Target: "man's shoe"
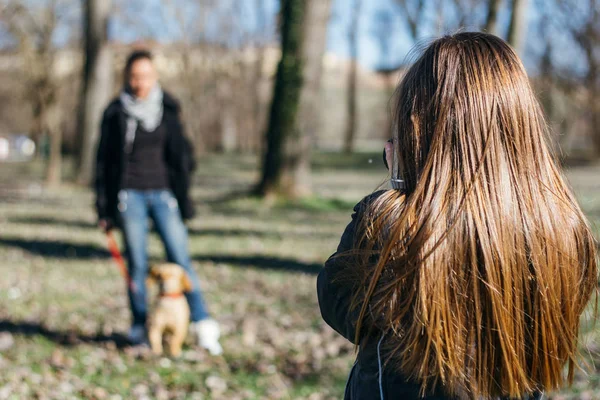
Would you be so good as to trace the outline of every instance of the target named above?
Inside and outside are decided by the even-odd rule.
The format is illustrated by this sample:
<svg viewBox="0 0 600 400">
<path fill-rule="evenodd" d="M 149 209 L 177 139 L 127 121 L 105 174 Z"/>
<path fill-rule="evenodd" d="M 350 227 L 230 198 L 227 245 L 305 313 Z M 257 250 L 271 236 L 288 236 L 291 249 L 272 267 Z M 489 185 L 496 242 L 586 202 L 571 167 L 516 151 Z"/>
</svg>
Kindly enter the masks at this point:
<svg viewBox="0 0 600 400">
<path fill-rule="evenodd" d="M 220 329 L 218 323 L 213 319 L 208 318 L 206 319 L 191 323 L 191 327 L 197 340 L 198 345 L 208 350 L 211 355 L 220 355 L 223 351 L 221 344 L 219 343 L 220 333 Z"/>
<path fill-rule="evenodd" d="M 131 328 L 127 337 L 128 340 L 131 345 L 138 345 L 143 344 L 147 342 L 147 331 L 145 326 L 140 324 L 134 324 Z"/>
</svg>

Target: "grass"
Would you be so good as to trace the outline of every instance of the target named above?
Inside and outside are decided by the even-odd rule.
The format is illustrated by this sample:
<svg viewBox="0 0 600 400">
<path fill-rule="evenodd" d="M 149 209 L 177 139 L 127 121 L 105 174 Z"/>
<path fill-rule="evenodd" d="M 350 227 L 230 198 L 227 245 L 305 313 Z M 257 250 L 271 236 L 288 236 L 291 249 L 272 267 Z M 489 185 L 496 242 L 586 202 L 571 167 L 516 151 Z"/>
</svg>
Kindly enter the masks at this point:
<svg viewBox="0 0 600 400">
<path fill-rule="evenodd" d="M 315 294 L 315 278 L 324 260 L 334 251 L 355 203 L 386 180 L 380 153 L 354 155 L 316 154 L 313 173 L 314 197 L 295 202 L 280 202 L 267 206 L 256 199 L 230 195 L 248 190 L 258 177 L 257 161 L 251 156 L 204 156 L 200 161 L 193 195 L 199 212 L 196 218 L 189 222 L 190 250 L 210 311 L 222 324 L 225 353 L 222 358 L 210 356 L 188 344 L 180 360 L 157 359 L 123 345 L 123 333 L 127 332 L 129 317 L 123 283 L 106 250 L 104 236 L 96 229 L 92 193 L 84 188 L 66 184 L 58 190 L 46 190 L 39 184 L 43 169 L 38 165 L 2 165 L 0 176 L 0 350 L 0 398 L 81 399 L 186 399 L 340 399 L 354 355 L 350 344 L 333 332 L 321 319 Z M 600 382 L 593 363 L 600 359 L 599 328 L 586 322 L 582 328 L 584 357 L 593 365 L 590 376 L 578 371 L 574 387 L 552 395 L 554 399 L 600 399 Z M 600 224 L 600 166 L 581 166 L 567 172 L 584 209 L 597 229 Z M 149 244 L 151 259 L 159 260 L 165 257 L 159 239 L 153 235 Z"/>
</svg>

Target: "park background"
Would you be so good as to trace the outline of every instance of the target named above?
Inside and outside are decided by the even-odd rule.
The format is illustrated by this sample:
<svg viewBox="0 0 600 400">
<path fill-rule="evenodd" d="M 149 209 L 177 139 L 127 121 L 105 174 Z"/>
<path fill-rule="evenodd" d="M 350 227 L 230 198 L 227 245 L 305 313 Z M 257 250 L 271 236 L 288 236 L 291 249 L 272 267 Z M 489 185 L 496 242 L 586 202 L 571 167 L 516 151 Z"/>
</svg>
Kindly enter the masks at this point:
<svg viewBox="0 0 600 400">
<path fill-rule="evenodd" d="M 597 236 L 600 207 L 600 0 L 281 0 L 0 0 L 0 140 L 0 267 L 0 399 L 340 399 L 354 355 L 352 346 L 320 320 L 314 280 L 325 259 L 334 251 L 356 201 L 385 184 L 387 173 L 381 159 L 382 144 L 390 137 L 391 96 L 405 68 L 433 37 L 462 30 L 485 30 L 507 39 L 520 54 L 548 118 L 552 144 Z M 180 360 L 154 359 L 124 344 L 129 319 L 124 284 L 106 249 L 106 238 L 97 228 L 90 185 L 100 114 L 122 85 L 122 69 L 126 55 L 135 48 L 151 49 L 163 86 L 182 102 L 184 122 L 199 161 L 192 194 L 199 213 L 189 224 L 191 253 L 212 313 L 222 325 L 225 356 L 214 358 L 190 346 Z M 585 313 L 582 329 L 582 366 L 572 387 L 550 395 L 551 399 L 600 399 L 599 346 L 600 330 Z M 164 258 L 159 240 L 149 241 L 152 260 Z M 282 55 L 298 68 L 279 68 Z M 274 85 L 281 84 L 288 96 L 276 97 Z M 296 7 L 304 9 L 301 17 L 290 11 Z"/>
</svg>

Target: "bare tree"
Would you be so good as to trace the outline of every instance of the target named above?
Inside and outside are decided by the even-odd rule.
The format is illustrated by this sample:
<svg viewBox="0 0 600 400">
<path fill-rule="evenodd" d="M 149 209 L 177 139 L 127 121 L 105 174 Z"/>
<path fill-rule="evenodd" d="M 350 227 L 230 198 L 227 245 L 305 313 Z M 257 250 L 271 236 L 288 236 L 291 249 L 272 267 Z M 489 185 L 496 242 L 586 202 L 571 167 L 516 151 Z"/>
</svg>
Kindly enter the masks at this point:
<svg viewBox="0 0 600 400">
<path fill-rule="evenodd" d="M 408 25 L 413 41 L 417 40 L 420 36 L 422 24 L 427 6 L 427 0 L 396 0 L 397 4 L 401 7 L 402 12 Z"/>
<path fill-rule="evenodd" d="M 102 112 L 112 95 L 113 79 L 113 64 L 112 53 L 108 44 L 108 37 L 107 30 L 111 4 L 110 0 L 89 0 L 85 2 L 84 29 L 85 33 L 85 60 L 83 74 L 83 84 L 81 100 L 81 109 L 79 125 L 79 133 L 81 146 L 79 150 L 79 171 L 77 181 L 82 184 L 89 184 L 92 178 L 95 149 Z"/>
<path fill-rule="evenodd" d="M 586 137 L 590 139 L 592 145 L 586 149 L 586 156 L 592 155 L 600 156 L 600 89 L 600 19 L 600 0 L 560 0 L 546 1 L 539 0 L 535 3 L 541 13 L 544 26 L 541 33 L 546 42 L 546 50 L 542 56 L 540 69 L 545 80 L 542 94 L 547 95 L 552 88 L 554 93 L 549 111 L 558 118 L 561 144 L 565 142 L 572 136 Z M 564 64 L 564 58 L 551 57 L 551 54 L 561 51 L 553 35 L 561 35 L 565 43 L 572 48 L 568 53 L 573 62 Z M 576 57 L 577 52 L 583 57 Z"/>
<path fill-rule="evenodd" d="M 237 60 L 227 63 L 220 62 L 214 51 L 202 51 L 208 42 L 206 30 L 208 25 L 220 34 L 220 41 L 227 47 L 227 42 L 236 42 L 240 33 L 242 14 L 235 2 L 224 2 L 216 0 L 161 0 L 165 12 L 163 16 L 166 24 L 173 24 L 178 28 L 181 63 L 180 80 L 182 84 L 178 95 L 182 102 L 183 118 L 191 133 L 191 137 L 198 152 L 204 152 L 213 145 L 213 149 L 229 152 L 238 150 L 241 145 L 241 131 L 238 126 L 236 103 L 236 80 L 240 69 Z M 213 144 L 202 126 L 203 119 L 199 117 L 199 113 L 207 114 L 214 113 L 215 131 L 218 140 Z M 210 90 L 218 113 L 215 114 L 212 107 L 207 107 L 205 98 L 199 94 L 206 91 L 205 81 L 212 81 Z M 212 64 L 208 69 L 202 70 L 202 65 Z M 227 18 L 218 17 L 219 12 L 225 14 Z M 201 74 L 212 73 L 211 79 Z"/>
<path fill-rule="evenodd" d="M 113 21 L 119 21 L 123 26 L 127 26 L 129 31 L 135 33 L 136 38 L 141 41 L 149 39 L 157 39 L 164 31 L 165 25 L 156 23 L 156 14 L 151 14 L 155 7 L 148 7 L 148 0 L 110 0 L 113 5 Z M 163 17 L 165 17 L 163 12 Z"/>
<path fill-rule="evenodd" d="M 350 53 L 350 61 L 347 79 L 346 110 L 347 108 L 346 123 L 344 141 L 344 153 L 351 153 L 354 149 L 355 138 L 358 127 L 358 108 L 357 87 L 358 75 L 357 71 L 358 55 L 358 40 L 359 20 L 362 0 L 355 0 L 351 12 L 351 19 L 348 31 L 348 38 Z"/>
<path fill-rule="evenodd" d="M 396 21 L 397 17 L 387 11 L 382 10 L 374 14 L 374 23 L 370 33 L 374 39 L 376 39 L 380 49 L 379 54 L 384 56 L 390 53 L 393 37 L 390 33 L 393 29 L 393 25 Z M 393 110 L 390 108 L 391 102 L 397 81 L 398 73 L 404 66 L 401 61 L 391 66 L 387 65 L 383 67 L 378 68 L 376 72 L 382 77 L 385 84 L 385 95 L 388 100 L 388 109 L 386 113 L 386 119 L 385 128 L 382 132 L 382 137 L 386 139 L 392 138 L 392 114 Z"/>
<path fill-rule="evenodd" d="M 587 0 L 583 10 L 588 11 L 582 13 L 584 19 L 578 24 L 568 24 L 570 33 L 575 41 L 582 48 L 587 64 L 587 72 L 584 79 L 585 88 L 587 89 L 587 95 L 590 119 L 592 129 L 591 136 L 597 155 L 600 155 L 600 54 L 598 50 L 600 47 L 600 0 Z"/>
<path fill-rule="evenodd" d="M 198 125 L 199 119 L 193 115 L 201 110 L 196 94 L 199 89 L 196 77 L 197 73 L 192 57 L 193 53 L 193 45 L 203 41 L 206 18 L 206 9 L 212 7 L 212 1 L 192 1 L 162 0 L 162 5 L 165 10 L 163 17 L 165 24 L 173 24 L 178 28 L 181 60 L 181 73 L 180 78 L 183 84 L 181 90 L 178 95 L 183 104 L 182 111 L 182 116 L 191 134 L 190 136 L 194 144 L 196 151 L 204 152 L 205 144 Z"/>
<path fill-rule="evenodd" d="M 485 31 L 491 34 L 498 35 L 498 16 L 500 9 L 502 5 L 502 0 L 489 0 L 488 10 L 485 27 Z"/>
<path fill-rule="evenodd" d="M 253 138 L 260 138 L 264 128 L 264 99 L 262 87 L 263 85 L 263 70 L 265 62 L 267 44 L 269 40 L 268 33 L 266 32 L 269 18 L 265 0 L 254 0 L 254 6 L 257 17 L 257 25 L 259 28 L 259 32 L 255 32 L 254 37 L 254 49 L 256 56 L 252 70 L 251 85 L 251 90 L 254 95 L 251 99 L 252 103 L 252 135 L 246 135 L 244 141 L 243 150 L 251 151 L 258 150 L 259 146 Z"/>
<path fill-rule="evenodd" d="M 271 107 L 269 125 L 266 135 L 267 148 L 264 157 L 261 180 L 257 188 L 259 194 L 268 197 L 279 195 L 287 197 L 298 197 L 310 193 L 310 126 L 312 121 L 318 121 L 318 105 L 315 100 L 319 87 L 326 29 L 330 8 L 330 0 L 286 0 L 282 2 L 281 15 L 281 32 L 282 54 L 278 67 Z"/>
<path fill-rule="evenodd" d="M 217 96 L 219 103 L 219 111 L 220 143 L 219 150 L 230 153 L 238 150 L 240 146 L 241 136 L 236 114 L 235 95 L 236 95 L 235 82 L 239 77 L 239 72 L 241 69 L 239 59 L 231 64 L 230 68 L 222 68 L 219 72 L 219 78 L 217 84 Z M 239 8 L 232 2 L 227 5 L 226 11 L 228 18 L 220 19 L 219 30 L 222 35 L 222 39 L 226 44 L 239 42 L 241 33 L 239 28 L 242 24 L 242 16 Z"/>
<path fill-rule="evenodd" d="M 527 0 L 512 0 L 512 9 L 508 35 L 508 42 L 513 46 L 517 53 L 521 54 L 523 50 L 523 46 L 527 30 L 527 12 L 529 1 Z"/>
<path fill-rule="evenodd" d="M 56 48 L 53 42 L 54 35 L 58 26 L 69 18 L 73 4 L 69 4 L 67 0 L 49 0 L 32 4 L 14 0 L 7 0 L 2 5 L 2 18 L 11 34 L 16 40 L 20 56 L 23 62 L 23 74 L 28 83 L 28 98 L 33 110 L 32 135 L 38 145 L 43 134 L 50 138 L 50 152 L 46 175 L 47 183 L 52 186 L 57 185 L 61 182 L 62 148 L 61 113 L 58 100 L 60 84 L 55 74 Z"/>
<path fill-rule="evenodd" d="M 304 33 L 303 57 L 304 61 L 304 83 L 301 93 L 298 118 L 298 124 L 299 134 L 297 150 L 293 150 L 296 145 L 291 142 L 289 155 L 299 161 L 296 168 L 290 170 L 288 175 L 296 188 L 288 192 L 293 196 L 301 196 L 310 194 L 311 190 L 311 150 L 320 129 L 321 113 L 320 92 L 323 68 L 323 57 L 325 52 L 327 31 L 331 8 L 331 0 L 311 0 L 307 6 Z"/>
<path fill-rule="evenodd" d="M 416 41 L 423 37 L 424 32 L 429 32 L 433 30 L 438 35 L 450 31 L 467 28 L 478 28 L 483 27 L 489 33 L 498 34 L 498 13 L 502 6 L 503 0 L 455 0 L 451 1 L 439 0 L 396 0 L 402 14 L 408 26 L 410 35 L 412 40 Z M 487 15 L 484 22 L 479 13 L 473 11 L 478 8 L 487 5 Z M 433 14 L 427 11 L 432 9 L 436 11 Z"/>
</svg>

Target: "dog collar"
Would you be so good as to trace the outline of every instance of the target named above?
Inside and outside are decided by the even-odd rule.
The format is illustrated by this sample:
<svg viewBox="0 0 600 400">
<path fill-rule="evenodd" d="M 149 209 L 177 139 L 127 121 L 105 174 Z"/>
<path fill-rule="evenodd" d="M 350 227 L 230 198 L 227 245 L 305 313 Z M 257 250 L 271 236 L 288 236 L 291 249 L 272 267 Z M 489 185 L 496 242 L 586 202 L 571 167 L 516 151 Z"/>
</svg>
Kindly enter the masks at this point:
<svg viewBox="0 0 600 400">
<path fill-rule="evenodd" d="M 160 294 L 160 297 L 174 298 L 178 298 L 183 296 L 183 293 L 162 293 L 164 294 Z"/>
</svg>

